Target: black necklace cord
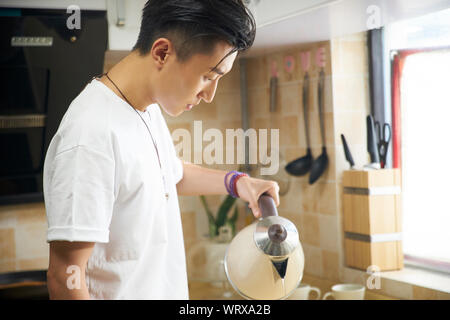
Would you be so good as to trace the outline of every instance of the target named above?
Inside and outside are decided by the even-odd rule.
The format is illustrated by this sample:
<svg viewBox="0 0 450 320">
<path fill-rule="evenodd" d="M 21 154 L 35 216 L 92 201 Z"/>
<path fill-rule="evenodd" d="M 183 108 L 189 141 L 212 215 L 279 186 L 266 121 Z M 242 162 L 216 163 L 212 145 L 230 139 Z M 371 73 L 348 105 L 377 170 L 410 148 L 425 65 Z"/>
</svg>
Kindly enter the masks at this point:
<svg viewBox="0 0 450 320">
<path fill-rule="evenodd" d="M 146 127 L 149 133 L 156 151 L 157 157 L 158 157 L 158 161 L 161 171 L 162 169 L 159 153 L 156 143 L 150 130 L 147 124 L 140 114 L 137 110 L 130 102 L 119 88 L 109 76 L 107 71 L 106 73 L 102 74 L 101 76 L 105 75 L 108 79 L 114 86 L 117 89 L 124 99 L 137 114 L 141 119 Z"/>
</svg>

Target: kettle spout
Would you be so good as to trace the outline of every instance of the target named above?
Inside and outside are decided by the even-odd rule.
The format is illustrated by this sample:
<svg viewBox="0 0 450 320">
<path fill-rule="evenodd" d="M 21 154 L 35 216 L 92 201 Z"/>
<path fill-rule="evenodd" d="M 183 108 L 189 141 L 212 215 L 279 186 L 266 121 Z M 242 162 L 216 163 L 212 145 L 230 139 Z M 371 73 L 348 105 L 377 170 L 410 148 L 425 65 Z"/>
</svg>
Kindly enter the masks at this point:
<svg viewBox="0 0 450 320">
<path fill-rule="evenodd" d="M 279 276 L 282 278 L 280 279 L 284 279 L 286 273 L 288 261 L 289 257 L 285 259 L 280 261 L 276 261 L 272 260 L 272 263 Z"/>
</svg>

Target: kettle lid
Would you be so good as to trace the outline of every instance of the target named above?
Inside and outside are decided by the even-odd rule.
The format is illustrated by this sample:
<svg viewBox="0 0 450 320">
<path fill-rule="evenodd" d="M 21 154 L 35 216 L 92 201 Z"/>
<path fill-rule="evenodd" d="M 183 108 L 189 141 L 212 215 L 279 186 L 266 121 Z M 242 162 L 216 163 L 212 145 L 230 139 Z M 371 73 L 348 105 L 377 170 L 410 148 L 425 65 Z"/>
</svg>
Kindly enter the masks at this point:
<svg viewBox="0 0 450 320">
<path fill-rule="evenodd" d="M 258 221 L 254 234 L 254 240 L 256 245 L 261 251 L 270 256 L 279 257 L 287 256 L 297 248 L 300 243 L 297 229 L 293 223 L 287 219 L 279 216 L 268 216 Z"/>
</svg>

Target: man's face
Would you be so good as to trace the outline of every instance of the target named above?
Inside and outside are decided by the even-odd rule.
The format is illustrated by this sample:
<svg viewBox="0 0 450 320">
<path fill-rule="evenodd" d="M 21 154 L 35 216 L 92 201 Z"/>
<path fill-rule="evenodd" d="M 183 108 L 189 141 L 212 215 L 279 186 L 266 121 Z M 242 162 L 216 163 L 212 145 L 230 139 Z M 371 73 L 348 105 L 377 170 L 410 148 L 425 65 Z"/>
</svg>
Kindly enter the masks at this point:
<svg viewBox="0 0 450 320">
<path fill-rule="evenodd" d="M 160 83 L 158 85 L 158 92 L 156 97 L 156 101 L 170 116 L 177 116 L 198 104 L 203 100 L 208 103 L 212 101 L 214 97 L 219 79 L 231 70 L 237 54 L 237 51 L 227 57 L 218 65 L 217 64 L 222 58 L 232 50 L 232 47 L 225 42 L 219 42 L 211 55 L 195 54 L 183 64 L 177 61 L 175 56 L 169 58 L 161 71 Z"/>
</svg>

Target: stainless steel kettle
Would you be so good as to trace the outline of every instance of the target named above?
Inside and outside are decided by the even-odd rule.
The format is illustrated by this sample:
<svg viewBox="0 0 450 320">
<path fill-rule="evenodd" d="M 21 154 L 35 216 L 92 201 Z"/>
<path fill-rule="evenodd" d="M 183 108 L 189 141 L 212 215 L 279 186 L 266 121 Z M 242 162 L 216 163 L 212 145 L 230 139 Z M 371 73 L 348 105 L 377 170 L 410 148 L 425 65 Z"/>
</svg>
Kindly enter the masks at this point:
<svg viewBox="0 0 450 320">
<path fill-rule="evenodd" d="M 240 295 L 247 299 L 269 300 L 286 298 L 297 288 L 303 276 L 304 262 L 304 256 L 297 229 L 293 223 L 287 219 L 279 216 L 273 198 L 265 194 L 259 198 L 258 203 L 262 213 L 262 218 L 241 230 L 232 240 L 225 255 L 224 264 L 226 276 L 233 287 Z"/>
</svg>

